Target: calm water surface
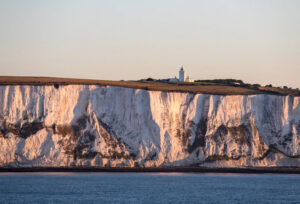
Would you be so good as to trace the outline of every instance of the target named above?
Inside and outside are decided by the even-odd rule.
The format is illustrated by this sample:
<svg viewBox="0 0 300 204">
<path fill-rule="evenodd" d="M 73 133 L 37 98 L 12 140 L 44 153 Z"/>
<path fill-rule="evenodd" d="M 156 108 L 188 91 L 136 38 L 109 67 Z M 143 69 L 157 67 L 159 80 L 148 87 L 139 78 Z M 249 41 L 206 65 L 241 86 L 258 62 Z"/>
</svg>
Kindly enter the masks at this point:
<svg viewBox="0 0 300 204">
<path fill-rule="evenodd" d="M 60 203 L 127 203 L 273 203 L 300 203 L 300 175 L 260 174 L 255 175 L 243 174 L 204 174 L 144 173 L 16 173 L 2 173 L 0 176 L 0 203 L 36 203 L 40 204 L 45 203 L 51 203 L 55 204 Z"/>
</svg>

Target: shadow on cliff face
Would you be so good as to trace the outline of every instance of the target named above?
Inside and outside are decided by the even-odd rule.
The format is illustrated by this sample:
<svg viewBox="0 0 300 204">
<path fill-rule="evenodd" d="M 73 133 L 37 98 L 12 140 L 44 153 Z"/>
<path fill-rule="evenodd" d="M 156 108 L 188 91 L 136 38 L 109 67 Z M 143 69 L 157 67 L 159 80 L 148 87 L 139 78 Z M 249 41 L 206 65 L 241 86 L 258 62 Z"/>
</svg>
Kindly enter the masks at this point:
<svg viewBox="0 0 300 204">
<path fill-rule="evenodd" d="M 204 94 L 202 99 L 197 101 L 197 112 L 198 110 L 201 114 L 200 115 L 201 117 L 197 123 L 193 122 L 195 121 L 190 121 L 190 123 L 189 128 L 191 132 L 194 132 L 195 136 L 193 143 L 188 143 L 187 147 L 187 151 L 190 153 L 194 152 L 196 149 L 200 148 L 204 148 L 206 144 L 206 137 L 207 129 L 208 123 L 207 125 L 208 120 L 209 100 L 209 96 Z"/>
<path fill-rule="evenodd" d="M 49 132 L 48 131 L 46 139 L 41 146 L 41 151 L 42 149 L 41 155 L 45 155 L 46 156 L 50 155 L 51 150 L 54 149 L 55 149 L 55 145 L 52 139 L 52 134 Z"/>
<path fill-rule="evenodd" d="M 196 124 L 192 123 L 192 126 L 196 126 L 195 137 L 195 139 L 193 143 L 188 145 L 188 152 L 191 153 L 195 150 L 200 147 L 205 147 L 206 143 L 206 139 L 207 125 L 207 118 L 204 117 L 200 119 L 200 121 Z"/>
<path fill-rule="evenodd" d="M 262 95 L 256 97 L 263 97 L 261 102 L 262 110 L 257 112 L 255 112 L 256 116 L 256 118 L 261 120 L 256 120 L 257 128 L 260 134 L 264 141 L 269 145 L 271 144 L 281 136 L 282 126 L 281 119 L 283 112 L 284 97 L 280 96 L 268 96 Z M 252 99 L 257 101 L 257 98 Z"/>
<path fill-rule="evenodd" d="M 107 158 L 112 160 L 121 158 L 126 159 L 133 159 L 134 154 L 126 155 L 126 143 L 121 142 L 120 139 L 114 130 L 113 124 L 108 124 L 104 122 L 104 121 L 97 117 L 96 119 L 90 115 L 95 113 L 88 113 L 89 99 L 91 93 L 92 95 L 94 90 L 90 92 L 86 87 L 85 89 L 81 91 L 79 95 L 78 102 L 74 109 L 74 115 L 77 117 L 69 124 L 64 124 L 60 125 L 52 124 L 53 132 L 62 135 L 62 139 L 58 142 L 59 144 L 65 152 L 65 153 L 73 156 L 74 160 L 81 159 L 94 159 L 97 155 L 102 158 Z M 98 137 L 102 138 L 102 142 L 105 142 L 106 148 L 108 151 L 106 153 L 95 151 L 95 142 Z"/>
<path fill-rule="evenodd" d="M 246 114 L 241 120 L 241 124 L 237 126 L 228 126 L 223 124 L 218 127 L 213 135 L 207 136 L 213 140 L 215 144 L 215 149 L 223 150 L 217 154 L 208 155 L 208 161 L 210 162 L 214 160 L 237 160 L 242 157 L 247 157 L 251 155 L 251 152 L 257 152 L 262 156 L 266 150 L 264 148 L 264 143 L 258 133 L 258 142 L 255 147 L 253 143 L 254 138 L 254 132 L 256 128 L 255 126 L 253 127 L 250 121 L 251 114 Z M 233 149 L 229 147 L 235 147 Z M 252 149 L 256 147 L 258 149 Z M 233 156 L 227 156 L 231 154 Z"/>
<path fill-rule="evenodd" d="M 276 147 L 276 149 L 284 154 L 289 157 L 298 156 L 296 155 L 292 155 L 294 146 L 293 142 L 293 138 L 298 136 L 300 132 L 300 120 L 297 121 L 293 113 L 293 105 L 295 100 L 293 96 L 274 96 L 262 95 L 262 101 L 261 103 L 262 107 L 262 111 L 256 112 L 256 118 L 261 119 L 254 122 L 256 122 L 259 133 L 265 142 L 269 147 L 269 149 Z M 289 116 L 286 122 L 283 121 L 284 114 L 288 114 Z M 289 112 L 285 113 L 286 109 Z M 288 100 L 286 104 L 286 100 Z"/>
<path fill-rule="evenodd" d="M 195 96 L 195 94 L 191 93 L 189 93 L 186 98 L 186 101 L 184 105 L 181 117 L 181 121 L 179 123 L 181 127 L 179 128 L 181 129 L 177 129 L 177 137 L 181 137 L 182 143 L 184 147 L 187 146 L 188 142 L 188 141 L 192 136 L 192 131 L 193 125 L 192 121 L 188 121 L 188 123 L 186 118 L 187 114 L 187 111 L 190 106 L 191 102 L 194 100 Z"/>
<path fill-rule="evenodd" d="M 45 128 L 48 134 L 57 134 L 62 136 L 58 143 L 66 154 L 73 156 L 74 160 L 81 159 L 92 159 L 97 155 L 102 158 L 115 159 L 128 159 L 132 160 L 139 156 L 139 152 L 135 151 L 140 147 L 132 146 L 128 143 L 136 142 L 143 139 L 142 134 L 144 133 L 136 131 L 136 129 L 123 129 L 127 128 L 124 124 L 124 120 L 121 118 L 111 117 L 108 112 L 106 117 L 110 117 L 114 120 L 102 120 L 101 115 L 97 117 L 96 121 L 88 114 L 89 98 L 90 94 L 96 94 L 96 92 L 100 91 L 100 93 L 105 95 L 108 91 L 102 92 L 100 86 L 98 89 L 90 91 L 85 87 L 79 94 L 78 102 L 74 109 L 74 114 L 77 117 L 69 124 L 58 124 L 54 123 L 50 126 L 45 127 L 44 122 L 38 121 L 13 124 L 7 123 L 3 120 L 0 125 L 0 137 L 6 138 L 9 133 L 11 133 L 21 138 L 26 139 L 32 135 Z M 151 133 L 158 133 L 157 137 L 153 139 L 160 140 L 159 132 L 160 131 L 158 126 L 152 118 L 150 104 L 150 97 L 148 91 L 144 91 L 137 97 L 142 97 L 145 102 L 146 100 L 146 107 L 142 107 L 148 110 L 146 115 L 140 116 L 146 118 L 149 120 Z M 108 149 L 107 153 L 98 152 L 94 150 L 96 137 L 101 137 Z M 127 143 L 123 133 L 117 132 L 114 130 L 120 130 L 125 133 L 130 133 L 136 136 L 133 141 Z M 43 146 L 45 149 L 45 154 L 49 153 L 49 148 L 44 142 Z M 20 150 L 24 145 L 24 141 L 19 143 Z M 122 100 L 122 97 L 115 99 L 118 100 Z M 99 126 L 99 131 L 98 129 L 94 126 Z M 149 157 L 154 158 L 150 154 Z M 106 103 L 111 105 L 111 102 Z M 124 152 L 129 151 L 129 154 Z M 159 145 L 157 148 L 160 149 Z"/>
<path fill-rule="evenodd" d="M 34 96 L 36 97 L 26 97 L 26 92 L 23 86 L 17 87 L 19 86 L 10 86 L 6 97 L 6 101 L 0 101 L 1 110 L 6 102 L 5 111 L 0 113 L 0 137 L 7 138 L 9 133 L 25 139 L 35 134 L 44 128 L 44 123 L 42 117 L 44 113 L 44 96 L 35 96 L 41 88 L 40 87 L 32 86 L 29 87 L 29 96 Z M 14 95 L 20 88 L 21 98 L 21 104 L 25 107 L 23 111 L 19 110 L 15 113 L 17 118 L 16 122 L 12 123 L 6 121 L 5 117 L 11 114 L 9 112 L 11 108 L 12 104 L 14 104 L 16 99 L 15 99 Z M 29 119 L 35 119 L 32 121 Z"/>
<path fill-rule="evenodd" d="M 1 126 L 0 129 L 0 136 L 6 138 L 8 133 L 11 133 L 15 135 L 24 139 L 25 139 L 31 136 L 32 135 L 36 134 L 36 133 L 44 128 L 44 123 L 42 122 L 26 122 L 22 124 L 18 123 L 16 124 L 8 123 L 5 121 L 3 121 Z"/>
<path fill-rule="evenodd" d="M 266 150 L 265 150 L 263 141 L 259 134 L 257 134 L 258 138 L 258 143 L 254 145 L 252 142 L 255 130 L 256 129 L 255 124 L 250 123 L 252 117 L 251 113 L 245 114 L 240 120 L 240 125 L 234 126 L 230 126 L 223 124 L 217 127 L 213 126 L 208 126 L 208 120 L 212 119 L 211 117 L 216 116 L 219 103 L 219 98 L 214 98 L 213 106 L 214 106 L 212 114 L 211 116 L 208 116 L 209 102 L 207 109 L 203 108 L 202 112 L 203 114 L 198 123 L 191 124 L 195 129 L 195 138 L 193 143 L 189 144 L 188 148 L 188 152 L 191 153 L 198 149 L 202 149 L 205 148 L 206 143 L 210 141 L 210 146 L 214 145 L 214 151 L 210 154 L 205 156 L 208 158 L 203 162 L 211 162 L 221 160 L 238 160 L 243 157 L 248 157 L 252 151 L 258 152 L 262 156 Z M 212 128 L 215 130 L 213 134 L 207 135 L 208 128 Z M 243 100 L 243 104 L 245 104 L 245 97 Z M 209 98 L 204 101 L 209 101 Z"/>
<path fill-rule="evenodd" d="M 84 86 L 84 89 L 80 91 L 77 104 L 74 108 L 73 113 L 75 117 L 70 124 L 58 124 L 60 125 L 54 124 L 52 125 L 53 133 L 61 135 L 63 137 L 58 141 L 58 145 L 59 144 L 66 154 L 73 156 L 74 160 L 81 159 L 91 159 L 95 157 L 98 153 L 93 150 L 94 145 L 96 136 L 94 129 L 88 129 L 88 125 L 93 121 L 88 117 L 87 112 L 88 107 L 89 103 L 89 91 L 88 86 Z"/>
<path fill-rule="evenodd" d="M 152 157 L 154 153 L 152 152 L 159 152 L 161 148 L 160 145 L 160 128 L 154 120 L 153 121 L 150 103 L 150 95 L 148 91 L 142 90 L 134 90 L 125 88 L 113 87 L 105 88 L 105 92 L 101 86 L 89 92 L 93 101 L 91 105 L 91 110 L 96 115 L 98 124 L 100 128 L 97 132 L 97 136 L 101 137 L 112 151 L 109 155 L 100 155 L 103 157 L 107 157 L 107 156 L 130 159 L 134 160 L 139 158 L 141 154 L 140 149 L 149 148 L 149 155 L 143 155 L 147 158 Z M 101 101 L 101 105 L 97 105 L 96 101 Z M 145 143 L 145 139 L 150 140 L 149 142 Z M 118 148 L 122 151 L 117 151 Z M 126 152 L 129 152 L 129 156 Z"/>
<path fill-rule="evenodd" d="M 247 146 L 247 150 L 251 150 L 251 129 L 250 124 L 242 124 L 238 126 L 233 126 L 229 127 L 224 125 L 219 126 L 216 131 L 212 136 L 212 138 L 215 142 L 216 144 L 219 148 L 223 145 L 224 145 L 223 152 L 225 154 L 227 154 L 228 141 L 233 140 L 235 144 L 236 143 L 239 148 L 237 154 L 240 154 L 237 156 L 242 156 L 244 153 L 244 155 L 249 152 L 243 152 L 242 150 L 242 146 Z"/>
<path fill-rule="evenodd" d="M 81 116 L 83 117 L 77 119 L 77 121 L 70 125 L 69 124 L 63 125 L 57 125 L 56 129 L 55 130 L 56 133 L 62 135 L 62 137 L 58 142 L 58 143 L 62 148 L 65 152 L 65 153 L 73 156 L 74 160 L 78 158 L 82 158 L 89 159 L 94 158 L 97 154 L 97 152 L 93 151 L 94 144 L 96 136 L 92 131 L 86 130 L 87 122 L 89 121 L 87 116 Z"/>
</svg>

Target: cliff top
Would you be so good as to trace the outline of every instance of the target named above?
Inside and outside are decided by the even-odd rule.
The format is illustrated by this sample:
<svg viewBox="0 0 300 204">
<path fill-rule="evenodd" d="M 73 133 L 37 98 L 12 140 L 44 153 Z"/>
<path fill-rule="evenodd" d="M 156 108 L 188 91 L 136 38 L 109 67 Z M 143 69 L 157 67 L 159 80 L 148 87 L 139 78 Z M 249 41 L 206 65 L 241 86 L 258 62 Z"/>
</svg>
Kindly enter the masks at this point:
<svg viewBox="0 0 300 204">
<path fill-rule="evenodd" d="M 264 94 L 283 95 L 287 95 L 300 96 L 300 91 L 297 89 L 293 89 L 286 87 L 283 88 L 279 87 L 265 86 L 261 86 L 258 84 L 246 84 L 239 80 L 199 80 L 193 83 L 189 82 L 169 82 L 162 80 L 155 80 L 125 81 L 94 80 L 88 79 L 61 78 L 49 77 L 26 77 L 4 76 L 0 76 L 0 85 L 34 85 L 36 86 L 51 85 L 57 86 L 64 85 L 78 84 L 85 85 L 117 86 L 129 88 L 133 88 L 157 91 L 184 92 L 200 93 L 222 95 L 245 95 Z"/>
</svg>

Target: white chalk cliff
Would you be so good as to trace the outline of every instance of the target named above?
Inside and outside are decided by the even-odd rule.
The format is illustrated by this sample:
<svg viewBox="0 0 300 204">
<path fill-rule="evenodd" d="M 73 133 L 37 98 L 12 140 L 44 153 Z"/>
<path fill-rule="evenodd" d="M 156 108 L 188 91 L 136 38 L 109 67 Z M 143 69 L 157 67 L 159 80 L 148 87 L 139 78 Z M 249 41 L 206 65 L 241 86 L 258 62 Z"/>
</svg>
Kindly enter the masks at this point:
<svg viewBox="0 0 300 204">
<path fill-rule="evenodd" d="M 230 167 L 261 166 L 300 166 L 300 97 L 271 95 L 244 95 L 230 96 L 152 91 L 119 87 L 91 85 L 31 86 L 27 85 L 7 86 L 1 85 L 0 90 L 0 166 L 19 167 L 97 166 L 102 167 L 110 166 L 135 167 L 185 166 Z"/>
</svg>

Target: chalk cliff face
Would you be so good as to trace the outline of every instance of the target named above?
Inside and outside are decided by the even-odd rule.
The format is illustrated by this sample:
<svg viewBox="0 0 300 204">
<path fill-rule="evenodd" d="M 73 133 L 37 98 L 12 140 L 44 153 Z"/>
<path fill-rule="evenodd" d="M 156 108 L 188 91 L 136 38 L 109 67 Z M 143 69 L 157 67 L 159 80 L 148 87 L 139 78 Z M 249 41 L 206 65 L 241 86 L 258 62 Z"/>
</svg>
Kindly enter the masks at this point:
<svg viewBox="0 0 300 204">
<path fill-rule="evenodd" d="M 91 85 L 25 86 L 0 86 L 0 166 L 22 167 L 92 166 L 129 166 L 133 167 L 184 166 L 232 167 L 251 166 L 300 166 L 300 98 L 291 96 L 260 95 L 244 96 L 228 96 L 167 92 L 151 91 L 117 87 Z"/>
</svg>

